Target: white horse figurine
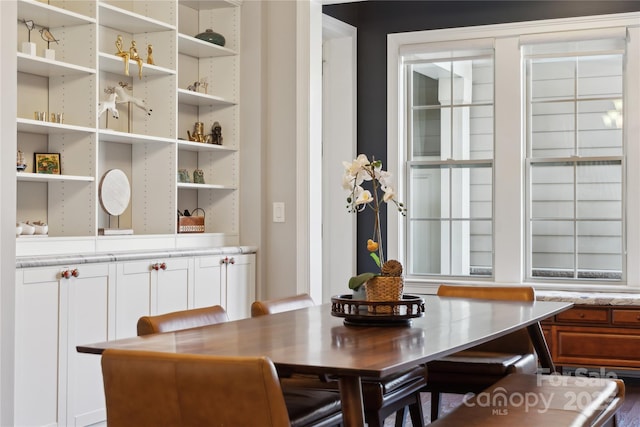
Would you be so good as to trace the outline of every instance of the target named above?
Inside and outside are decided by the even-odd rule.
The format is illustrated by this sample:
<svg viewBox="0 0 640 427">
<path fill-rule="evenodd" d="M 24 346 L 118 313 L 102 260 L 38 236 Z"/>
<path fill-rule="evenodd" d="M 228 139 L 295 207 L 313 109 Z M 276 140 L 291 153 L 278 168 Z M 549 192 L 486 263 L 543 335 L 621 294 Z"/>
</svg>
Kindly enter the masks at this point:
<svg viewBox="0 0 640 427">
<path fill-rule="evenodd" d="M 130 94 L 124 89 L 128 89 L 127 85 L 120 85 L 115 87 L 114 90 L 118 97 L 117 103 L 122 103 L 131 102 L 136 106 L 143 110 L 149 115 L 151 115 L 152 109 L 147 105 L 146 101 L 138 98 L 134 97 Z"/>
<path fill-rule="evenodd" d="M 119 113 L 116 107 L 116 100 L 118 96 L 114 91 L 113 93 L 109 93 L 107 100 L 99 103 L 98 106 L 98 118 L 106 111 L 110 111 L 113 117 L 117 119 L 119 118 Z"/>
</svg>

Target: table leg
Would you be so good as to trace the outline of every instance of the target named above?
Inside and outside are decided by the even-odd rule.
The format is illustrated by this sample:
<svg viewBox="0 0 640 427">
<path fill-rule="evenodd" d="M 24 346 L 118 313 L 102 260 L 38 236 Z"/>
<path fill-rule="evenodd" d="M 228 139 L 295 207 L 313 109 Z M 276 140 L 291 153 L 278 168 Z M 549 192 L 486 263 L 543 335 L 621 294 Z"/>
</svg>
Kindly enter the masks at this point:
<svg viewBox="0 0 640 427">
<path fill-rule="evenodd" d="M 545 339 L 540 323 L 538 322 L 527 327 L 530 338 L 540 361 L 542 368 L 547 368 L 550 373 L 556 373 L 557 371 L 551 356 L 550 351 Z"/>
<path fill-rule="evenodd" d="M 364 410 L 360 377 L 354 376 L 343 376 L 339 378 L 339 386 L 342 406 L 343 420 L 343 425 L 346 427 L 364 427 Z"/>
</svg>

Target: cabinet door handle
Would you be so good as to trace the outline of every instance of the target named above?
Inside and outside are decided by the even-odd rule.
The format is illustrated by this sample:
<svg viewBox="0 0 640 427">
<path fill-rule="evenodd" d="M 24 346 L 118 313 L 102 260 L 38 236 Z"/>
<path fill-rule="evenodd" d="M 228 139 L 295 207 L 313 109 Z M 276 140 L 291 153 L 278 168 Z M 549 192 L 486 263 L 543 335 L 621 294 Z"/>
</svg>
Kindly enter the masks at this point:
<svg viewBox="0 0 640 427">
<path fill-rule="evenodd" d="M 582 318 L 586 317 L 585 316 L 585 314 L 581 312 L 580 314 L 579 312 L 579 317 Z"/>
<path fill-rule="evenodd" d="M 157 271 L 161 269 L 164 270 L 166 270 L 167 266 L 166 263 L 162 262 L 164 263 L 156 263 L 152 264 L 151 269 Z"/>
<path fill-rule="evenodd" d="M 233 264 L 235 264 L 235 260 L 232 256 L 229 260 L 228 258 L 228 263 Z"/>
<path fill-rule="evenodd" d="M 78 269 L 69 270 L 67 269 L 68 270 L 63 270 L 61 273 L 61 277 L 65 279 L 68 279 L 73 276 L 73 277 L 77 277 L 79 276 L 79 272 Z"/>
</svg>

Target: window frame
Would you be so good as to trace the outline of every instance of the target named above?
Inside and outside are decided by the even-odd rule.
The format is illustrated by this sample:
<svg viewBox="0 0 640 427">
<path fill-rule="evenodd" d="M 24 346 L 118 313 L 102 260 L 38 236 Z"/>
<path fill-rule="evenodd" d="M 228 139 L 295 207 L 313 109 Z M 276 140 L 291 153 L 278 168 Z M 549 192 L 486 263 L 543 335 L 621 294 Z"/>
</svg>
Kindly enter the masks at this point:
<svg viewBox="0 0 640 427">
<path fill-rule="evenodd" d="M 531 284 L 538 288 L 579 291 L 640 291 L 640 262 L 626 262 L 625 282 L 608 285 L 547 280 L 543 283 L 526 280 L 525 223 L 526 205 L 524 103 L 520 97 L 513 97 L 514 93 L 523 94 L 524 68 L 520 46 L 524 39 L 538 38 L 543 40 L 549 33 L 570 32 L 577 34 L 623 28 L 627 36 L 627 77 L 624 83 L 625 115 L 623 130 L 626 161 L 632 164 L 640 162 L 640 120 L 633 120 L 640 117 L 640 81 L 631 77 L 640 73 L 640 12 L 570 18 L 390 34 L 387 39 L 387 108 L 388 130 L 387 162 L 389 170 L 397 176 L 399 197 L 407 202 L 407 156 L 404 94 L 405 79 L 403 59 L 408 53 L 428 49 L 434 50 L 438 44 L 444 46 L 464 40 L 471 43 L 490 40 L 495 49 L 494 82 L 501 82 L 494 87 L 494 211 L 493 277 L 490 283 L 503 284 Z M 623 214 L 626 218 L 625 243 L 625 255 L 628 260 L 640 259 L 640 191 L 633 191 L 640 188 L 640 168 L 628 168 L 624 166 L 626 189 Z M 389 214 L 387 220 L 388 254 L 402 260 L 406 258 L 407 252 L 405 237 L 407 225 L 401 216 Z M 487 280 L 478 280 L 472 277 L 417 277 L 408 275 L 405 279 L 405 287 L 408 292 L 429 293 L 445 280 L 449 283 L 487 284 Z"/>
</svg>

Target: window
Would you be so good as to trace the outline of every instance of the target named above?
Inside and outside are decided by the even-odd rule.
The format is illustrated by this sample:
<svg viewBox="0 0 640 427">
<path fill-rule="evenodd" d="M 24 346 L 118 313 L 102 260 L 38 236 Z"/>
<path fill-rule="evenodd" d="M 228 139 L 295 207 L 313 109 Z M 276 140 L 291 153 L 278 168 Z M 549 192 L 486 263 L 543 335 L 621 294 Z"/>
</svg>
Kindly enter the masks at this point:
<svg viewBox="0 0 640 427">
<path fill-rule="evenodd" d="M 622 122 L 625 39 L 601 39 L 524 45 L 523 50 L 526 69 L 526 94 L 528 221 L 528 277 L 532 279 L 548 279 L 623 280 L 623 167 L 624 161 Z"/>
<path fill-rule="evenodd" d="M 389 35 L 388 51 L 389 107 L 389 159 L 397 164 L 397 172 L 403 179 L 399 194 L 408 207 L 406 220 L 389 215 L 389 238 L 396 239 L 398 256 L 405 261 L 407 282 L 418 286 L 436 284 L 442 281 L 518 283 L 527 282 L 564 289 L 640 287 L 640 269 L 631 260 L 640 258 L 640 170 L 626 166 L 640 162 L 640 129 L 625 117 L 638 117 L 640 110 L 640 82 L 632 77 L 640 74 L 640 13 L 603 16 L 396 34 Z"/>
<path fill-rule="evenodd" d="M 477 275 L 491 275 L 492 263 L 492 182 L 493 136 L 493 50 L 468 51 L 440 52 L 434 55 L 416 55 L 412 61 L 406 63 L 409 131 L 408 168 L 408 187 L 411 203 L 407 214 L 408 228 L 408 272 L 415 275 L 433 274 L 462 276 Z"/>
</svg>

